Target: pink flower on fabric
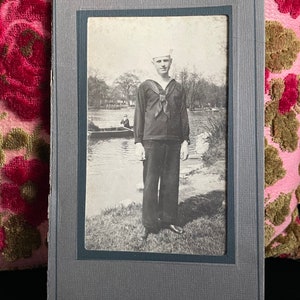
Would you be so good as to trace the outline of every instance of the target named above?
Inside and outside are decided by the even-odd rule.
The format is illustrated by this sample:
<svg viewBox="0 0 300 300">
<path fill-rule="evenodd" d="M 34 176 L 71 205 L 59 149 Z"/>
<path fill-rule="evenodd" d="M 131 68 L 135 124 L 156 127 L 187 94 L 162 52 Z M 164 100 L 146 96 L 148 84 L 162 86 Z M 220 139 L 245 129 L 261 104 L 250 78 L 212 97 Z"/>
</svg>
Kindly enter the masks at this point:
<svg viewBox="0 0 300 300">
<path fill-rule="evenodd" d="M 270 90 L 270 85 L 268 79 L 270 75 L 270 73 L 269 69 L 265 68 L 265 94 L 268 94 L 269 88 Z"/>
<path fill-rule="evenodd" d="M 281 254 L 280 253 L 279 258 L 284 259 L 289 257 L 289 255 L 287 254 Z"/>
<path fill-rule="evenodd" d="M 283 94 L 279 102 L 279 112 L 283 114 L 289 112 L 297 102 L 298 96 L 299 96 L 297 75 L 293 74 L 289 74 L 284 78 L 285 88 Z"/>
<path fill-rule="evenodd" d="M 282 13 L 290 13 L 291 17 L 295 19 L 300 15 L 300 1 L 298 0 L 275 0 L 275 1 L 278 5 L 278 10 Z"/>
<path fill-rule="evenodd" d="M 4 100 L 9 108 L 17 114 L 21 119 L 30 121 L 45 115 L 44 113 L 46 105 L 49 115 L 50 87 L 50 53 L 51 47 L 50 43 L 51 31 L 49 16 L 51 12 L 51 8 L 50 3 L 40 0 L 5 0 L 1 2 L 0 27 L 0 88 L 1 100 Z M 49 133 L 49 118 L 48 116 L 42 121 L 45 128 Z"/>
<path fill-rule="evenodd" d="M 1 208 L 9 210 L 14 213 L 23 215 L 27 222 L 33 226 L 37 226 L 45 220 L 47 219 L 47 212 L 48 202 L 47 202 L 49 190 L 49 168 L 48 164 L 44 163 L 37 159 L 27 160 L 20 156 L 13 159 L 6 165 L 2 168 L 3 175 L 12 181 L 0 184 Z"/>
<path fill-rule="evenodd" d="M 5 231 L 3 227 L 0 227 L 0 251 L 2 251 L 6 246 L 6 236 Z"/>
</svg>

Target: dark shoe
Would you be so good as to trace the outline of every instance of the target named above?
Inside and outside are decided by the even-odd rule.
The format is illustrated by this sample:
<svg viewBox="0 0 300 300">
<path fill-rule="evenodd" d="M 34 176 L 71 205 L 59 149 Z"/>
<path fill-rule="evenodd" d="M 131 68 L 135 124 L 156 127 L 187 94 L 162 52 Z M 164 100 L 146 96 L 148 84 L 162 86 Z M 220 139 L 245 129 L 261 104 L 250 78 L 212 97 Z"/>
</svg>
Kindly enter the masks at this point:
<svg viewBox="0 0 300 300">
<path fill-rule="evenodd" d="M 183 228 L 180 227 L 176 225 L 171 224 L 168 226 L 170 230 L 178 234 L 182 234 L 184 232 Z"/>
<path fill-rule="evenodd" d="M 147 239 L 149 234 L 151 233 L 154 234 L 158 234 L 160 230 L 160 228 L 158 227 L 144 227 L 143 232 L 141 236 L 141 240 L 145 240 Z"/>
</svg>

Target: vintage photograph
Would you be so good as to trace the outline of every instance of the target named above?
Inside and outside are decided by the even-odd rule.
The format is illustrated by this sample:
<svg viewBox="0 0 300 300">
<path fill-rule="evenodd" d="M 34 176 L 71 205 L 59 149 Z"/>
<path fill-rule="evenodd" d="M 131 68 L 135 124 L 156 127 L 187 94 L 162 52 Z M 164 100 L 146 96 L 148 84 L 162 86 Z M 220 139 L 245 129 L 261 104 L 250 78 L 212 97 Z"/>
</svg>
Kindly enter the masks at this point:
<svg viewBox="0 0 300 300">
<path fill-rule="evenodd" d="M 229 76 L 228 15 L 194 15 L 190 16 L 113 16 L 89 17 L 87 27 L 87 117 L 85 219 L 85 250 L 222 256 L 226 254 L 227 205 L 229 200 L 227 196 L 228 130 Z"/>
</svg>

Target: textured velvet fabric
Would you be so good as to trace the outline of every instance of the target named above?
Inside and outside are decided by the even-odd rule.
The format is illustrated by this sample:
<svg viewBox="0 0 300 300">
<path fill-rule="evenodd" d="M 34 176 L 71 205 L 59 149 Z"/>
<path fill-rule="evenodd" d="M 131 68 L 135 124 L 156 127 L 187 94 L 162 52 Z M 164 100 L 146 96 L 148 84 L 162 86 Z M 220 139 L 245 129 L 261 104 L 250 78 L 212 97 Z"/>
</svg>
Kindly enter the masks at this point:
<svg viewBox="0 0 300 300">
<path fill-rule="evenodd" d="M 265 249 L 266 257 L 280 257 L 299 258 L 300 232 L 298 204 L 300 199 L 300 151 L 299 142 L 300 98 L 299 94 L 300 86 L 300 2 L 287 0 L 265 0 L 266 51 L 265 80 L 265 196 Z"/>
<path fill-rule="evenodd" d="M 1 0 L 0 5 L 0 172 L 0 270 L 24 269 L 47 265 L 48 200 L 49 188 L 50 98 L 51 38 L 51 3 L 43 0 Z"/>
</svg>

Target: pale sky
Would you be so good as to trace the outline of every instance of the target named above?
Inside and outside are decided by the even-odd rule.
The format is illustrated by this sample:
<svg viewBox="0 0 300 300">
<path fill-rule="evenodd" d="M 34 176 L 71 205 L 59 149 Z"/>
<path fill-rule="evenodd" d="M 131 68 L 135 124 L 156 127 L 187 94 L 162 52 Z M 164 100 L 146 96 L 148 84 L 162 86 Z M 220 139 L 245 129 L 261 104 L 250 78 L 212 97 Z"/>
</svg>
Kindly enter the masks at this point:
<svg viewBox="0 0 300 300">
<path fill-rule="evenodd" d="M 109 85 L 114 79 L 126 72 L 136 71 L 142 81 L 155 72 L 151 62 L 151 55 L 156 47 L 172 49 L 173 63 L 170 71 L 171 75 L 176 71 L 186 68 L 190 71 L 200 73 L 206 80 L 212 80 L 219 85 L 225 83 L 227 63 L 227 16 L 188 16 L 152 17 L 94 17 L 88 19 L 88 74 L 98 75 L 105 79 Z"/>
</svg>

